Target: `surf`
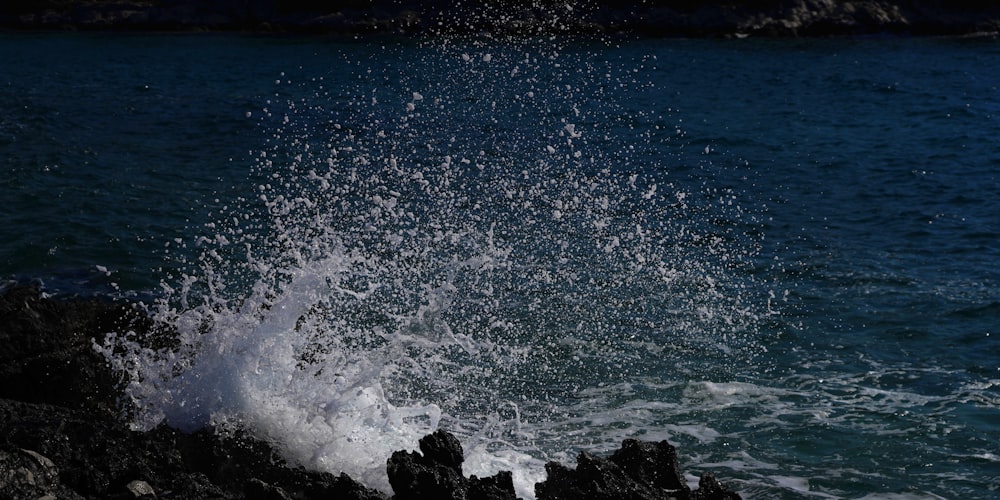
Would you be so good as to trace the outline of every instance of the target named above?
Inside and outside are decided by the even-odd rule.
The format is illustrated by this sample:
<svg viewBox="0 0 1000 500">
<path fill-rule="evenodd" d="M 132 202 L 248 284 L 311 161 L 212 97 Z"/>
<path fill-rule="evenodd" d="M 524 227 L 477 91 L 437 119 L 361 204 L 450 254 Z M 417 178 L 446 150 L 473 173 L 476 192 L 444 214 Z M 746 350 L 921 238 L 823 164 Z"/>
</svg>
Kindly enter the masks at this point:
<svg viewBox="0 0 1000 500">
<path fill-rule="evenodd" d="M 750 269 L 758 248 L 748 227 L 756 226 L 734 189 L 702 184 L 672 172 L 679 157 L 663 156 L 678 127 L 635 132 L 632 118 L 610 98 L 624 88 L 651 89 L 637 74 L 654 60 L 615 61 L 602 56 L 607 44 L 560 39 L 506 39 L 447 38 L 413 47 L 408 41 L 385 41 L 380 48 L 359 56 L 344 48 L 337 76 L 306 67 L 279 75 L 260 109 L 246 111 L 262 132 L 261 147 L 251 154 L 248 181 L 254 193 L 216 211 L 216 220 L 183 244 L 196 250 L 162 281 L 162 296 L 146 305 L 152 316 L 177 334 L 173 345 L 155 350 L 126 335 L 105 339 L 111 363 L 130 376 L 126 396 L 135 410 L 133 427 L 146 430 L 163 423 L 182 429 L 248 429 L 305 467 L 344 473 L 386 491 L 385 460 L 396 449 L 414 449 L 420 436 L 447 427 L 466 444 L 466 472 L 483 476 L 512 469 L 519 496 L 530 497 L 546 462 L 580 446 L 614 448 L 622 426 L 640 434 L 657 432 L 638 417 L 593 418 L 594 410 L 620 397 L 603 389 L 663 377 L 711 379 L 735 363 L 749 363 L 762 351 L 757 324 L 766 316 Z M 640 394 L 632 403 L 645 407 L 656 394 Z M 684 165 L 697 172 L 711 164 Z"/>
</svg>

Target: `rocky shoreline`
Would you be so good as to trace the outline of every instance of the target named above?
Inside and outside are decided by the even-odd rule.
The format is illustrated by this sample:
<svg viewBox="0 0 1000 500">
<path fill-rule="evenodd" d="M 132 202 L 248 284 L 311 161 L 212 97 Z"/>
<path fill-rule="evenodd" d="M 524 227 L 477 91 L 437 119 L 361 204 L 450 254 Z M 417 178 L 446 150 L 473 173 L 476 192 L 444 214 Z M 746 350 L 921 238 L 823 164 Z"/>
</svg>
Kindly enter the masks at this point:
<svg viewBox="0 0 1000 500">
<path fill-rule="evenodd" d="M 1000 32 L 1000 4 L 962 0 L 943 2 L 932 0 L 765 0 L 759 1 L 717 0 L 655 0 L 620 2 L 597 0 L 574 2 L 548 0 L 491 2 L 480 1 L 354 0 L 334 3 L 312 0 L 15 0 L 0 4 L 0 28 L 19 30 L 176 31 L 229 31 L 263 33 L 355 34 L 377 33 L 434 34 L 445 32 L 517 32 L 531 35 L 555 32 L 588 33 L 628 33 L 654 37 L 736 37 L 753 36 L 776 37 L 886 35 L 958 35 L 995 34 Z"/>
<path fill-rule="evenodd" d="M 463 452 L 460 442 L 452 434 L 439 430 L 419 440 L 420 452 L 397 451 L 389 458 L 386 469 L 393 496 L 368 488 L 348 476 L 310 471 L 286 462 L 272 447 L 243 432 L 217 432 L 207 429 L 187 434 L 163 425 L 149 432 L 132 432 L 124 421 L 117 397 L 124 382 L 93 349 L 93 341 L 108 332 L 131 330 L 145 334 L 150 343 L 169 341 L 150 319 L 127 303 L 87 299 L 48 299 L 37 287 L 14 285 L 0 291 L 0 498 L 121 499 L 145 498 L 178 499 L 290 499 L 335 498 L 348 500 L 423 499 L 513 500 L 516 496 L 510 472 L 501 472 L 489 478 L 466 477 L 462 472 Z M 674 447 L 665 441 L 657 443 L 626 440 L 618 451 L 605 458 L 580 453 L 575 469 L 553 461 L 546 465 L 547 479 L 535 485 L 537 499 L 737 499 L 741 496 L 725 488 L 710 473 L 702 475 L 698 488 L 692 491 L 684 481 Z"/>
</svg>

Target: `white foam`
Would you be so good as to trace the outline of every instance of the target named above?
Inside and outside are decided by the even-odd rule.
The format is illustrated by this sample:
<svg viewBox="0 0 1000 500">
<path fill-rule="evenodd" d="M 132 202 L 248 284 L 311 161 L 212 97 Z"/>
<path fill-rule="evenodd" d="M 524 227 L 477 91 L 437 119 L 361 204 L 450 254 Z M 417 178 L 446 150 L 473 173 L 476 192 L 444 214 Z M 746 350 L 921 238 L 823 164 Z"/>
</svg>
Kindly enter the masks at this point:
<svg viewBox="0 0 1000 500">
<path fill-rule="evenodd" d="M 181 428 L 241 425 L 271 442 L 290 459 L 307 467 L 347 474 L 386 491 L 385 460 L 396 449 L 414 449 L 419 438 L 441 426 L 455 432 L 467 450 L 466 472 L 484 476 L 511 468 L 519 495 L 529 499 L 548 459 L 617 448 L 623 438 L 665 439 L 675 435 L 708 444 L 723 439 L 723 431 L 688 417 L 692 407 L 716 409 L 770 401 L 780 393 L 750 384 L 708 382 L 702 371 L 754 356 L 757 313 L 734 263 L 752 256 L 752 249 L 716 236 L 715 216 L 736 217 L 722 204 L 707 200 L 699 212 L 673 209 L 677 200 L 694 207 L 698 194 L 669 182 L 660 164 L 634 172 L 633 144 L 614 152 L 616 123 L 589 103 L 577 101 L 588 81 L 567 85 L 557 50 L 531 62 L 489 52 L 476 64 L 471 47 L 434 47 L 417 66 L 410 75 L 389 74 L 390 89 L 347 89 L 365 98 L 350 100 L 318 93 L 309 99 L 269 103 L 261 119 L 269 128 L 267 142 L 254 157 L 253 196 L 209 228 L 216 233 L 196 240 L 201 253 L 188 274 L 164 282 L 165 297 L 150 308 L 155 318 L 178 329 L 180 348 L 149 351 L 127 338 L 110 338 L 103 349 L 116 365 L 133 376 L 127 392 L 139 409 L 135 427 L 148 429 L 164 421 Z M 538 134 L 496 133 L 483 142 L 474 124 L 494 124 L 497 116 L 530 124 Z M 605 76 L 596 73 L 591 92 L 600 92 Z M 604 137 L 600 146 L 588 146 L 589 137 Z M 331 109 L 350 109 L 331 117 Z"/>
<path fill-rule="evenodd" d="M 920 492 L 908 492 L 906 493 L 872 493 L 859 498 L 859 500 L 944 500 L 948 497 L 944 497 L 932 493 Z"/>
<path fill-rule="evenodd" d="M 474 475 L 481 478 L 494 475 L 500 471 L 511 471 L 516 494 L 522 498 L 534 498 L 534 487 L 536 483 L 545 480 L 544 462 L 538 458 L 518 451 L 512 448 L 490 451 L 482 444 L 478 444 L 465 450 L 466 461 L 463 465 L 463 473 L 467 475 Z"/>
<path fill-rule="evenodd" d="M 413 449 L 418 438 L 436 429 L 442 412 L 435 405 L 397 406 L 390 403 L 380 383 L 386 370 L 392 369 L 389 349 L 353 350 L 345 347 L 326 359 L 321 370 L 303 365 L 301 356 L 306 348 L 303 317 L 335 288 L 326 280 L 346 261 L 330 257 L 298 271 L 273 300 L 256 303 L 261 297 L 251 297 L 238 308 L 207 311 L 203 307 L 181 312 L 173 321 L 190 350 L 177 357 L 133 348 L 134 378 L 144 383 L 132 383 L 127 390 L 142 411 L 135 427 L 147 429 L 163 420 L 180 429 L 196 429 L 207 425 L 251 427 L 261 438 L 271 441 L 293 461 L 312 468 L 345 471 L 367 484 L 388 488 L 384 472 L 385 461 L 395 449 Z M 203 332 L 206 322 L 212 326 Z M 175 377 L 164 375 L 179 372 Z"/>
<path fill-rule="evenodd" d="M 821 498 L 839 498 L 839 497 L 825 493 L 811 490 L 808 478 L 782 475 L 771 475 L 766 478 L 784 490 L 793 491 L 808 497 Z"/>
</svg>

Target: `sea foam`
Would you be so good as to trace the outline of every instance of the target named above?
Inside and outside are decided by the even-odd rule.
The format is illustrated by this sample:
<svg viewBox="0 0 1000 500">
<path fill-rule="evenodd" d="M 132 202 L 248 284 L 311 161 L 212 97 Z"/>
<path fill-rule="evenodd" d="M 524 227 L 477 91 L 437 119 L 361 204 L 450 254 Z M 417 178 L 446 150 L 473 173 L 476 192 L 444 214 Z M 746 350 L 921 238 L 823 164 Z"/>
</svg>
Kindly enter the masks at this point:
<svg viewBox="0 0 1000 500">
<path fill-rule="evenodd" d="M 394 449 L 415 449 L 418 438 L 441 426 L 456 433 L 467 449 L 466 472 L 482 476 L 513 469 L 518 495 L 531 498 L 546 459 L 567 458 L 578 447 L 612 448 L 625 436 L 668 437 L 672 431 L 711 441 L 720 434 L 707 426 L 666 426 L 663 416 L 676 410 L 656 384 L 682 397 L 684 384 L 661 380 L 664 375 L 701 380 L 708 366 L 733 366 L 717 360 L 748 360 L 758 349 L 755 326 L 762 314 L 747 275 L 737 272 L 754 256 L 755 246 L 739 229 L 745 217 L 734 190 L 688 184 L 641 150 L 672 137 L 634 136 L 613 102 L 602 101 L 603 87 L 635 85 L 635 72 L 576 49 L 497 40 L 481 58 L 480 42 L 431 44 L 415 62 L 391 47 L 355 64 L 358 77 L 336 81 L 283 74 L 261 109 L 248 112 L 266 134 L 248 179 L 256 192 L 228 208 L 191 245 L 198 249 L 176 276 L 165 278 L 163 298 L 147 306 L 155 319 L 177 333 L 173 346 L 154 350 L 127 336 L 107 339 L 105 353 L 132 380 L 125 393 L 136 409 L 135 428 L 148 429 L 163 422 L 182 429 L 241 427 L 274 444 L 291 460 L 311 468 L 345 473 L 386 491 L 385 462 Z M 703 389 L 726 396 L 729 390 L 706 383 Z M 609 389 L 634 387 L 632 395 Z"/>
</svg>

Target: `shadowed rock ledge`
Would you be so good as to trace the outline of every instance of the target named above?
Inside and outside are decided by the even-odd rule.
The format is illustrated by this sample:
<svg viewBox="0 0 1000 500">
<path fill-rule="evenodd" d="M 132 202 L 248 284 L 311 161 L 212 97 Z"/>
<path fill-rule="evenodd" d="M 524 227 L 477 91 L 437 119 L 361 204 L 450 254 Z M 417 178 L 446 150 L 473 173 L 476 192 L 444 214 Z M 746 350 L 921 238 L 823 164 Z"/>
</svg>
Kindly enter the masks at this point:
<svg viewBox="0 0 1000 500">
<path fill-rule="evenodd" d="M 169 333 L 129 304 L 91 299 L 49 299 L 32 286 L 12 286 L 0 290 L 0 498 L 121 499 L 148 498 L 175 499 L 305 499 L 386 500 L 387 494 L 365 487 L 348 476 L 310 471 L 286 462 L 272 447 L 242 431 L 223 433 L 205 429 L 189 435 L 163 425 L 149 432 L 132 432 L 123 420 L 117 404 L 123 382 L 92 349 L 93 340 L 109 332 L 137 331 L 152 343 L 170 341 Z M 575 470 L 553 461 L 545 466 L 549 478 L 535 486 L 538 500 L 576 499 L 740 499 L 708 474 L 702 476 L 699 488 L 693 491 L 684 483 L 674 448 L 665 441 L 654 443 L 626 440 L 620 449 L 606 459 L 581 452 Z M 387 462 L 387 475 L 396 499 L 512 500 L 516 498 L 511 472 L 502 471 L 488 478 L 466 477 L 462 470 L 464 454 L 459 440 L 441 429 L 419 440 L 420 452 L 396 451 Z"/>
<path fill-rule="evenodd" d="M 10 0 L 0 4 L 0 28 L 38 30 L 221 31 L 345 34 L 370 33 L 513 32 L 536 34 L 556 32 L 589 33 L 627 33 L 663 37 L 768 36 L 772 37 L 892 34 L 897 35 L 961 35 L 1000 32 L 1000 3 L 965 0 L 869 0 L 851 1 L 829 0 L 634 0 L 630 2 L 546 0 L 512 0 L 493 2 L 478 0 L 354 0 L 335 2 L 319 0 Z"/>
</svg>

